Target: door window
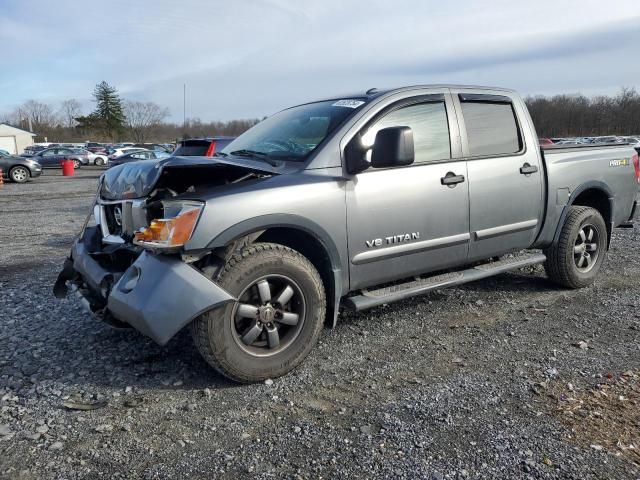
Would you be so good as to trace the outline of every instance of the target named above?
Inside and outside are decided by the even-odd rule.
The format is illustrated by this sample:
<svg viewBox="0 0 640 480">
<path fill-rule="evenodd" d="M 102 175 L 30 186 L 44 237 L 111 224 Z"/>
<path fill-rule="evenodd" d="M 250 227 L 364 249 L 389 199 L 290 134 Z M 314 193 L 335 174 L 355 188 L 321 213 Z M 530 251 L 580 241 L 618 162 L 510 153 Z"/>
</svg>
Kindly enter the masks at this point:
<svg viewBox="0 0 640 480">
<path fill-rule="evenodd" d="M 499 103 L 463 101 L 461 105 L 467 134 L 470 156 L 492 156 L 518 153 L 522 148 L 522 142 L 512 105 L 508 103 Z"/>
<path fill-rule="evenodd" d="M 415 155 L 415 163 L 425 163 L 430 161 L 450 159 L 451 155 L 450 139 L 446 108 L 444 102 L 430 102 L 407 106 L 392 111 L 379 120 L 362 135 L 362 143 L 364 147 L 370 149 L 373 145 L 377 132 L 384 128 L 400 126 L 409 126 L 412 130 L 414 139 Z M 370 160 L 371 149 L 367 153 L 367 160 Z"/>
</svg>

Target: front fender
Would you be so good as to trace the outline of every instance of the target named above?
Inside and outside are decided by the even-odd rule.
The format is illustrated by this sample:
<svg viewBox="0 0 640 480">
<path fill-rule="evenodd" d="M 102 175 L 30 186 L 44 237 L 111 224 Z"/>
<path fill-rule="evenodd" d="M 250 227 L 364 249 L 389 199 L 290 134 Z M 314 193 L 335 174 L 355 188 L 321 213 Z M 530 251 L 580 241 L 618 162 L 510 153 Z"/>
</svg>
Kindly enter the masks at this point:
<svg viewBox="0 0 640 480">
<path fill-rule="evenodd" d="M 333 303 L 333 326 L 335 326 L 341 298 L 346 292 L 342 290 L 348 287 L 349 282 L 348 275 L 348 269 L 343 269 L 339 250 L 329 234 L 321 226 L 306 218 L 295 214 L 269 214 L 255 217 L 242 221 L 222 232 L 211 241 L 206 248 L 210 249 L 221 248 L 226 246 L 235 240 L 259 231 L 280 227 L 296 229 L 303 231 L 314 237 L 323 245 L 330 261 L 334 285 L 333 290 L 334 294 Z"/>
</svg>

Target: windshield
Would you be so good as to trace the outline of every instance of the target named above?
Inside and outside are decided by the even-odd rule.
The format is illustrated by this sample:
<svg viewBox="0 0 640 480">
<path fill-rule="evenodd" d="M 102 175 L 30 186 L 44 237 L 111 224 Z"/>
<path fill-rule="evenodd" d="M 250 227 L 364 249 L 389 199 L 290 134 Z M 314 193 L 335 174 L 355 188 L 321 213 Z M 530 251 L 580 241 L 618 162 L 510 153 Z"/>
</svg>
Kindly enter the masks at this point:
<svg viewBox="0 0 640 480">
<path fill-rule="evenodd" d="M 344 99 L 318 102 L 294 107 L 280 112 L 262 121 L 240 136 L 223 149 L 221 153 L 230 154 L 237 151 L 239 156 L 251 152 L 266 155 L 271 158 L 298 161 L 303 160 L 346 119 L 361 107 L 366 102 L 362 99 Z"/>
</svg>

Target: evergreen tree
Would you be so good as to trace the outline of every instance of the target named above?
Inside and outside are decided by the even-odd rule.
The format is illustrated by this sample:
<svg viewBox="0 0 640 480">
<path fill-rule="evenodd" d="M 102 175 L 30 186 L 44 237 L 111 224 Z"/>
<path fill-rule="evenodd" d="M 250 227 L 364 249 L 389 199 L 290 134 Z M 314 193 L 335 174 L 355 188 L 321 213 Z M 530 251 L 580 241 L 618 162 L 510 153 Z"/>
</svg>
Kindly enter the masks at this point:
<svg viewBox="0 0 640 480">
<path fill-rule="evenodd" d="M 87 117 L 83 118 L 84 122 L 79 122 L 85 127 L 89 127 L 101 131 L 103 135 L 113 141 L 117 139 L 124 130 L 126 119 L 123 108 L 122 101 L 119 96 L 116 89 L 103 80 L 102 82 L 96 85 L 93 93 L 96 103 L 96 108 L 94 112 Z"/>
</svg>

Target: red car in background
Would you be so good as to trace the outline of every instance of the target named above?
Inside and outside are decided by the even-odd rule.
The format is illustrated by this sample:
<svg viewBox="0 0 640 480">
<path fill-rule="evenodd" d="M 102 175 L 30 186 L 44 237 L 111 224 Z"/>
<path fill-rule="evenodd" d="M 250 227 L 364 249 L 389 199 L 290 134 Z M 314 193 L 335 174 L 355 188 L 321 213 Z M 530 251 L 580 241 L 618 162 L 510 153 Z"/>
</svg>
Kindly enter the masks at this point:
<svg viewBox="0 0 640 480">
<path fill-rule="evenodd" d="M 210 138 L 188 139 L 182 140 L 177 143 L 177 148 L 172 154 L 172 156 L 213 156 L 218 151 L 222 150 L 233 141 L 236 137 L 208 137 Z"/>
</svg>

